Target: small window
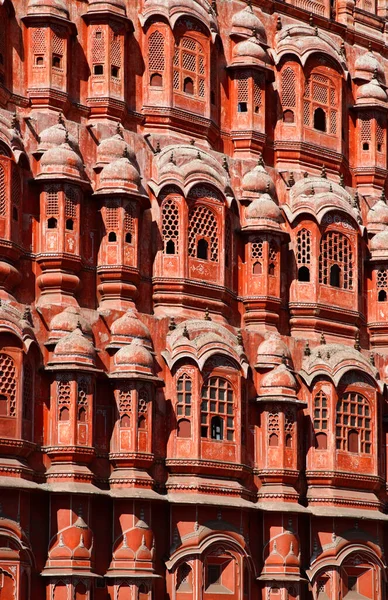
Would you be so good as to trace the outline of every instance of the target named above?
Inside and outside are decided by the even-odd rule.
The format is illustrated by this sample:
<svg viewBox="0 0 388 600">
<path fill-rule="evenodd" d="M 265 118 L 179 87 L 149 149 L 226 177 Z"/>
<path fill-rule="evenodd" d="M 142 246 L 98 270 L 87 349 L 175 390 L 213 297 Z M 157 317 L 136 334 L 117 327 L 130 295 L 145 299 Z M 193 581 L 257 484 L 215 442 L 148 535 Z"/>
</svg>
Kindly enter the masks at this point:
<svg viewBox="0 0 388 600">
<path fill-rule="evenodd" d="M 53 55 L 52 58 L 52 67 L 60 69 L 61 67 L 61 58 L 59 56 Z"/>
<path fill-rule="evenodd" d="M 382 145 L 383 144 L 379 143 L 377 145 L 377 150 L 378 152 L 382 152 Z"/>
<path fill-rule="evenodd" d="M 216 416 L 213 416 L 211 420 L 211 439 L 216 440 L 222 440 L 223 438 L 223 421 L 220 417 Z"/>
<path fill-rule="evenodd" d="M 268 272 L 270 276 L 271 274 L 271 276 L 275 275 L 275 265 L 272 263 L 270 263 L 268 267 Z"/>
<path fill-rule="evenodd" d="M 381 302 L 386 302 L 387 300 L 387 294 L 385 290 L 380 290 L 378 294 L 378 301 Z"/>
<path fill-rule="evenodd" d="M 153 87 L 162 87 L 163 83 L 163 80 L 162 75 L 158 73 L 155 73 L 151 75 L 150 80 L 150 86 Z"/>
<path fill-rule="evenodd" d="M 253 264 L 253 274 L 257 275 L 261 275 L 262 273 L 262 264 L 258 261 Z"/>
<path fill-rule="evenodd" d="M 125 236 L 125 242 L 129 244 L 133 243 L 132 242 L 132 234 L 129 232 L 127 232 Z"/>
<path fill-rule="evenodd" d="M 285 443 L 286 448 L 291 448 L 292 446 L 292 437 L 289 433 L 288 435 L 287 433 Z"/>
<path fill-rule="evenodd" d="M 114 78 L 119 78 L 119 67 L 111 65 L 111 76 Z"/>
<path fill-rule="evenodd" d="M 165 249 L 166 254 L 175 254 L 175 242 L 172 240 L 168 240 L 166 244 L 166 251 Z"/>
<path fill-rule="evenodd" d="M 177 437 L 182 438 L 190 438 L 191 436 L 191 424 L 189 420 L 187 419 L 180 419 L 182 420 L 178 421 L 177 428 Z"/>
<path fill-rule="evenodd" d="M 190 77 L 186 77 L 184 80 L 183 91 L 188 94 L 193 95 L 194 93 L 194 85 L 193 81 Z"/>
<path fill-rule="evenodd" d="M 369 144 L 368 142 L 364 142 L 362 145 L 362 149 L 365 151 L 368 151 L 369 149 Z"/>
<path fill-rule="evenodd" d="M 314 112 L 314 125 L 313 125 L 315 129 L 324 132 L 326 132 L 326 115 L 325 111 L 321 108 L 317 108 Z"/>
<path fill-rule="evenodd" d="M 94 75 L 103 75 L 104 69 L 103 65 L 99 64 L 98 65 L 94 65 L 94 70 L 93 68 Z"/>
<path fill-rule="evenodd" d="M 102 37 L 102 32 L 100 31 L 96 31 L 95 34 L 95 38 L 97 39 L 101 39 Z"/>
<path fill-rule="evenodd" d="M 141 415 L 138 420 L 138 429 L 143 430 L 147 429 L 146 428 L 146 417 L 145 419 L 144 415 Z"/>
<path fill-rule="evenodd" d="M 330 271 L 330 285 L 334 287 L 340 287 L 340 282 L 341 270 L 339 266 L 335 264 L 331 266 Z"/>
<path fill-rule="evenodd" d="M 269 440 L 269 446 L 272 447 L 277 447 L 278 445 L 278 435 L 274 433 L 270 435 Z"/>
<path fill-rule="evenodd" d="M 294 123 L 294 112 L 291 110 L 285 110 L 283 113 L 283 121 L 286 123 Z"/>
<path fill-rule="evenodd" d="M 303 282 L 310 282 L 310 272 L 308 267 L 304 266 L 303 266 L 298 269 L 298 281 Z"/>
<path fill-rule="evenodd" d="M 74 228 L 74 223 L 72 219 L 67 219 L 66 222 L 66 228 L 67 230 L 71 230 L 71 232 Z"/>
<path fill-rule="evenodd" d="M 14 206 L 12 210 L 12 216 L 14 221 L 18 221 L 18 211 L 17 207 Z"/>
<path fill-rule="evenodd" d="M 208 587 L 212 585 L 220 585 L 221 583 L 221 565 L 208 565 L 207 574 L 207 581 Z"/>
<path fill-rule="evenodd" d="M 316 446 L 315 446 L 317 450 L 326 450 L 327 448 L 327 437 L 325 433 L 317 433 L 315 437 Z"/>
<path fill-rule="evenodd" d="M 120 427 L 125 428 L 131 427 L 130 426 L 130 419 L 129 415 L 125 414 L 121 417 L 120 422 Z"/>
<path fill-rule="evenodd" d="M 238 102 L 238 109 L 237 109 L 239 113 L 247 112 L 248 110 L 247 106 L 247 102 Z"/>
<path fill-rule="evenodd" d="M 111 242 L 115 242 L 117 241 L 117 237 L 115 232 L 109 232 L 108 237 L 108 241 Z"/>
<path fill-rule="evenodd" d="M 38 66 L 43 66 L 44 62 L 44 57 L 42 56 L 36 56 L 35 59 L 35 65 Z"/>
<path fill-rule="evenodd" d="M 357 431 L 353 430 L 350 430 L 348 434 L 348 448 L 349 452 L 356 453 L 360 452 L 359 451 L 359 445 L 358 440 L 359 442 L 359 436 Z"/>
<path fill-rule="evenodd" d="M 197 243 L 197 258 L 205 260 L 208 260 L 208 242 L 204 239 L 200 239 Z"/>
<path fill-rule="evenodd" d="M 86 411 L 84 407 L 81 407 L 78 412 L 78 421 L 81 422 L 86 422 Z"/>
<path fill-rule="evenodd" d="M 53 217 L 52 217 L 48 219 L 47 224 L 48 229 L 56 229 L 57 227 L 57 219 Z"/>
<path fill-rule="evenodd" d="M 69 421 L 69 410 L 67 407 L 63 407 L 60 409 L 59 416 L 59 420 L 62 421 Z"/>
</svg>

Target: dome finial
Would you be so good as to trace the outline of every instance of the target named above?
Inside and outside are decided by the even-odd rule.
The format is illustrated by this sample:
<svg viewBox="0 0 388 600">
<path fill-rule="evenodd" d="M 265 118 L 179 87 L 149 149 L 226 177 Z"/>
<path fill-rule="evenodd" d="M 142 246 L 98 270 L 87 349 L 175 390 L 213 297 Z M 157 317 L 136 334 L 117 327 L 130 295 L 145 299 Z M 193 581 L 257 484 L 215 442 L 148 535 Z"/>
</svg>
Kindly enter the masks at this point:
<svg viewBox="0 0 388 600">
<path fill-rule="evenodd" d="M 189 338 L 189 332 L 186 325 L 184 325 L 183 334 L 182 332 L 183 337 L 187 338 L 188 340 Z"/>
<path fill-rule="evenodd" d="M 170 157 L 169 162 L 175 165 L 174 153 L 172 151 Z"/>
<path fill-rule="evenodd" d="M 326 340 L 323 332 L 322 331 L 320 339 L 320 343 L 321 345 L 325 345 L 326 344 Z"/>
<path fill-rule="evenodd" d="M 324 164 L 322 165 L 321 174 L 321 178 L 326 179 L 327 179 L 327 177 L 326 168 Z"/>
<path fill-rule="evenodd" d="M 64 116 L 61 110 L 58 115 L 58 124 L 63 126 L 64 127 L 65 127 L 65 123 Z"/>
<path fill-rule="evenodd" d="M 361 208 L 360 207 L 359 200 L 359 196 L 357 190 L 354 195 L 353 202 L 353 207 L 357 209 Z"/>
<path fill-rule="evenodd" d="M 204 318 L 205 321 L 210 321 L 212 320 L 209 313 L 209 309 L 207 308 L 206 307 Z"/>
<path fill-rule="evenodd" d="M 290 174 L 288 182 L 288 186 L 291 187 L 293 187 L 295 184 L 295 180 L 293 171 L 291 171 Z"/>
<path fill-rule="evenodd" d="M 262 153 L 260 151 L 258 161 L 258 165 L 262 167 L 265 167 L 265 164 Z"/>
<path fill-rule="evenodd" d="M 355 336 L 355 340 L 354 347 L 357 351 L 360 351 L 361 349 L 360 340 L 360 336 L 359 332 L 356 332 Z"/>
<path fill-rule="evenodd" d="M 116 131 L 117 135 L 119 135 L 123 140 L 123 133 L 122 129 L 121 124 L 119 121 L 117 124 Z"/>
<path fill-rule="evenodd" d="M 176 329 L 176 325 L 174 317 L 171 317 L 169 323 L 169 331 L 174 331 Z"/>
<path fill-rule="evenodd" d="M 309 346 L 309 342 L 307 341 L 306 341 L 304 349 L 304 355 L 306 356 L 310 356 L 311 354 L 311 350 Z"/>
<path fill-rule="evenodd" d="M 381 192 L 380 200 L 382 200 L 385 204 L 386 202 L 386 197 L 384 187 Z"/>
</svg>

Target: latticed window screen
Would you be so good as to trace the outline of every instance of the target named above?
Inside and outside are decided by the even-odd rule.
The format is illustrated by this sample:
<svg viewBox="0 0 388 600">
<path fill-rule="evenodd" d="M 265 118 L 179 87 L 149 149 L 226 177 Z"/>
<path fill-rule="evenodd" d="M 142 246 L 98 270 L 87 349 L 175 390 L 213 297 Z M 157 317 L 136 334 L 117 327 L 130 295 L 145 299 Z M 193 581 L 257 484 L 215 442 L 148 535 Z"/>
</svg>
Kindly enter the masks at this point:
<svg viewBox="0 0 388 600">
<path fill-rule="evenodd" d="M 0 165 L 0 214 L 1 218 L 6 216 L 7 202 L 6 183 L 6 179 L 5 172 L 4 168 Z"/>
<path fill-rule="evenodd" d="M 270 240 L 269 244 L 269 248 L 268 252 L 269 252 L 268 256 L 269 260 L 269 265 L 275 267 L 277 261 L 278 253 L 278 249 L 277 244 L 273 241 L 275 240 Z"/>
<path fill-rule="evenodd" d="M 336 135 L 339 129 L 338 118 L 338 111 L 339 93 L 331 79 L 319 73 L 312 73 L 309 80 L 305 82 L 304 104 L 303 111 L 304 125 L 310 127 L 314 127 L 315 119 L 315 111 L 320 108 L 325 114 L 325 129 L 326 133 Z"/>
<path fill-rule="evenodd" d="M 263 240 L 255 240 L 255 241 L 251 243 L 251 258 L 254 259 L 262 259 L 263 257 L 263 248 L 264 244 Z"/>
<path fill-rule="evenodd" d="M 125 233 L 130 233 L 131 235 L 131 240 L 133 239 L 134 229 L 134 213 L 133 208 L 131 205 L 127 205 L 124 211 L 124 229 Z"/>
<path fill-rule="evenodd" d="M 339 268 L 339 283 L 338 287 L 349 290 L 353 290 L 353 256 L 349 239 L 344 235 L 338 232 L 330 231 L 322 236 L 320 247 L 319 266 L 319 282 L 326 285 L 331 284 L 331 274 L 333 268 Z"/>
<path fill-rule="evenodd" d="M 361 138 L 361 142 L 370 142 L 371 140 L 371 133 L 372 129 L 371 125 L 372 121 L 372 115 L 368 113 L 364 114 L 360 116 L 361 125 L 360 132 Z"/>
<path fill-rule="evenodd" d="M 239 103 L 244 102 L 248 103 L 249 97 L 249 84 L 250 72 L 244 71 L 239 74 L 237 81 L 237 99 Z"/>
<path fill-rule="evenodd" d="M 47 50 L 46 33 L 46 29 L 40 28 L 34 31 L 32 35 L 32 51 L 34 55 L 44 55 Z"/>
<path fill-rule="evenodd" d="M 295 108 L 296 104 L 296 76 L 294 71 L 291 67 L 286 67 L 283 71 L 281 77 L 281 101 L 283 109 L 286 108 Z"/>
<path fill-rule="evenodd" d="M 130 425 L 129 418 L 130 420 L 130 416 L 132 409 L 132 387 L 129 385 L 123 385 L 119 391 L 119 400 L 118 407 L 120 418 L 121 427 L 122 426 L 126 427 Z M 122 418 L 126 416 L 126 419 Z"/>
<path fill-rule="evenodd" d="M 13 358 L 6 354 L 2 353 L 0 355 L 0 408 L 2 416 L 16 417 L 16 369 Z"/>
<path fill-rule="evenodd" d="M 179 250 L 179 210 L 176 201 L 172 198 L 168 198 L 163 202 L 162 209 L 162 231 L 164 246 L 164 251 L 166 252 L 168 242 L 170 242 L 169 246 L 175 251 L 169 251 L 170 254 L 177 254 Z"/>
<path fill-rule="evenodd" d="M 59 417 L 59 421 L 68 421 L 71 402 L 71 385 L 70 381 L 62 380 L 57 380 L 57 402 Z"/>
<path fill-rule="evenodd" d="M 221 438 L 225 437 L 229 441 L 234 441 L 234 410 L 233 391 L 229 382 L 223 378 L 217 377 L 212 377 L 202 386 L 201 419 L 201 437 L 211 437 L 212 417 L 219 417 L 223 424 L 223 430 L 221 434 Z"/>
<path fill-rule="evenodd" d="M 311 261 L 311 235 L 309 231 L 305 229 L 301 229 L 297 235 L 297 265 L 310 265 Z"/>
<path fill-rule="evenodd" d="M 177 397 L 176 412 L 177 416 L 191 417 L 192 395 L 192 379 L 186 374 L 181 375 L 177 382 Z"/>
<path fill-rule="evenodd" d="M 253 102 L 255 113 L 258 110 L 262 103 L 261 79 L 261 78 L 258 73 L 254 73 L 253 78 Z"/>
<path fill-rule="evenodd" d="M 52 50 L 52 54 L 56 56 L 60 59 L 63 58 L 65 50 L 65 42 L 64 38 L 59 36 L 55 31 L 52 36 L 51 45 Z M 58 64 L 53 63 L 53 67 L 58 70 L 63 70 L 63 61 L 61 59 Z"/>
<path fill-rule="evenodd" d="M 77 214 L 77 202 L 78 200 L 76 192 L 70 187 L 66 189 L 65 196 L 65 218 L 76 218 Z"/>
<path fill-rule="evenodd" d="M 113 230 L 118 228 L 118 207 L 117 203 L 112 202 L 112 203 L 107 204 L 105 211 L 105 222 L 106 228 L 108 231 Z"/>
<path fill-rule="evenodd" d="M 154 31 L 150 36 L 148 42 L 148 61 L 150 74 L 156 72 L 162 74 L 165 69 L 165 40 L 163 34 L 159 31 Z"/>
<path fill-rule="evenodd" d="M 385 143 L 385 129 L 383 120 L 377 117 L 376 122 L 376 141 L 377 149 L 380 153 L 384 151 Z"/>
<path fill-rule="evenodd" d="M 121 49 L 121 42 L 120 37 L 115 31 L 111 30 L 110 35 L 110 57 L 111 65 L 120 68 L 122 64 Z"/>
<path fill-rule="evenodd" d="M 13 205 L 14 203 L 17 207 L 20 203 L 21 197 L 21 180 L 17 168 L 13 168 L 12 172 L 11 187 L 11 194 Z"/>
<path fill-rule="evenodd" d="M 45 193 L 46 199 L 46 212 L 47 216 L 57 216 L 59 215 L 58 192 L 57 188 L 48 188 Z"/>
<path fill-rule="evenodd" d="M 345 395 L 337 404 L 336 431 L 336 446 L 338 450 L 349 451 L 355 451 L 349 445 L 352 434 L 357 436 L 358 440 L 357 450 L 362 453 L 371 454 L 372 431 L 370 407 L 368 401 L 360 394 L 351 392 Z"/>
<path fill-rule="evenodd" d="M 197 244 L 199 239 L 205 239 L 209 245 L 209 251 L 208 260 L 214 262 L 218 262 L 219 246 L 218 231 L 216 218 L 211 210 L 202 205 L 198 205 L 191 210 L 189 216 L 189 228 L 188 251 L 190 257 L 197 257 Z"/>
<path fill-rule="evenodd" d="M 320 390 L 316 395 L 314 399 L 314 413 L 313 417 L 314 429 L 316 431 L 327 431 L 328 427 L 328 401 L 326 395 Z"/>
<path fill-rule="evenodd" d="M 105 33 L 104 29 L 99 27 L 95 29 L 92 33 L 92 61 L 93 65 L 98 64 L 105 64 Z"/>
<path fill-rule="evenodd" d="M 145 389 L 141 388 L 139 391 L 138 396 L 138 417 L 147 415 L 149 399 L 148 393 Z"/>
<path fill-rule="evenodd" d="M 173 64 L 173 86 L 174 90 L 188 93 L 200 99 L 205 99 L 205 58 L 203 49 L 200 43 L 196 40 L 185 35 L 180 41 L 178 46 L 175 48 Z M 186 87 L 188 79 L 192 82 L 192 87 Z"/>
<path fill-rule="evenodd" d="M 388 286 L 388 271 L 385 269 L 380 269 L 377 273 L 377 288 L 380 290 L 387 290 Z"/>
</svg>

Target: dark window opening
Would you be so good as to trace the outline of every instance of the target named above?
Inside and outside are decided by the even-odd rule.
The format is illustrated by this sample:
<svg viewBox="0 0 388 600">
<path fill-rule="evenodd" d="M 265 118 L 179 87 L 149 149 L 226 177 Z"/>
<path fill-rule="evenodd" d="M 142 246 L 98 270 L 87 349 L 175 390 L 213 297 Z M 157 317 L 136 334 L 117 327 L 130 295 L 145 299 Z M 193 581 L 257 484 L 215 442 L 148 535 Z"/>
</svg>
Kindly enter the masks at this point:
<svg viewBox="0 0 388 600">
<path fill-rule="evenodd" d="M 294 112 L 291 110 L 285 110 L 283 113 L 283 121 L 286 123 L 294 123 Z"/>
<path fill-rule="evenodd" d="M 215 103 L 215 93 L 216 92 L 212 91 L 210 93 L 210 100 L 212 105 L 215 105 L 216 101 Z"/>
<path fill-rule="evenodd" d="M 101 31 L 97 31 L 95 34 L 95 38 L 100 39 L 102 38 L 102 33 Z"/>
<path fill-rule="evenodd" d="M 211 420 L 211 439 L 216 440 L 222 440 L 223 438 L 223 421 L 220 417 L 216 416 L 213 416 Z"/>
<path fill-rule="evenodd" d="M 166 251 L 165 249 L 166 254 L 175 254 L 175 244 L 173 240 L 168 240 L 166 244 Z"/>
<path fill-rule="evenodd" d="M 129 232 L 127 232 L 125 236 L 125 242 L 131 244 L 132 242 L 132 234 Z"/>
<path fill-rule="evenodd" d="M 331 266 L 330 271 L 330 285 L 334 287 L 340 287 L 340 280 L 341 270 L 339 266 L 335 264 Z"/>
<path fill-rule="evenodd" d="M 55 68 L 61 68 L 61 58 L 59 56 L 53 55 L 52 58 L 52 66 Z"/>
<path fill-rule="evenodd" d="M 44 62 L 44 57 L 42 56 L 36 56 L 35 59 L 35 65 L 39 66 L 43 66 Z"/>
<path fill-rule="evenodd" d="M 18 211 L 17 207 L 13 207 L 12 214 L 13 219 L 14 221 L 18 221 Z"/>
<path fill-rule="evenodd" d="M 206 438 L 207 438 L 207 434 L 208 430 L 207 426 L 201 426 L 201 437 Z"/>
<path fill-rule="evenodd" d="M 379 302 L 383 302 L 387 301 L 387 294 L 385 290 L 380 290 L 378 294 L 378 300 Z"/>
<path fill-rule="evenodd" d="M 66 222 L 66 229 L 69 230 L 73 230 L 74 226 L 74 223 L 72 219 L 67 219 Z"/>
<path fill-rule="evenodd" d="M 186 77 L 184 80 L 183 89 L 184 92 L 188 94 L 193 95 L 194 93 L 194 85 L 193 81 L 190 77 Z"/>
<path fill-rule="evenodd" d="M 158 73 L 155 73 L 151 75 L 150 80 L 150 86 L 153 87 L 161 87 L 163 84 L 163 80 L 162 75 Z"/>
<path fill-rule="evenodd" d="M 365 142 L 362 144 L 362 148 L 364 151 L 368 151 L 369 149 L 369 143 Z"/>
<path fill-rule="evenodd" d="M 298 281 L 303 282 L 310 282 L 310 272 L 308 268 L 309 267 L 303 266 L 298 269 Z"/>
<path fill-rule="evenodd" d="M 382 152 L 382 145 L 383 144 L 379 143 L 377 145 L 377 150 L 378 152 Z"/>
<path fill-rule="evenodd" d="M 247 102 L 238 102 L 238 111 L 239 113 L 246 112 L 248 111 Z"/>
<path fill-rule="evenodd" d="M 253 274 L 257 275 L 261 275 L 262 273 L 262 264 L 259 262 L 255 262 L 253 265 Z"/>
<path fill-rule="evenodd" d="M 119 67 L 111 65 L 111 76 L 115 78 L 119 78 Z"/>
<path fill-rule="evenodd" d="M 144 415 L 141 415 L 138 420 L 138 429 L 144 430 L 145 428 L 146 430 L 146 419 Z"/>
<path fill-rule="evenodd" d="M 120 426 L 124 428 L 130 427 L 130 419 L 129 415 L 125 414 L 121 417 L 120 422 Z"/>
<path fill-rule="evenodd" d="M 208 586 L 215 585 L 220 585 L 221 583 L 221 565 L 208 565 L 207 574 L 207 582 Z"/>
<path fill-rule="evenodd" d="M 260 112 L 259 111 L 260 107 L 257 105 L 255 105 L 254 111 L 256 114 Z"/>
<path fill-rule="evenodd" d="M 60 410 L 59 416 L 59 420 L 62 421 L 68 421 L 69 419 L 69 409 L 66 407 L 62 407 Z"/>
<path fill-rule="evenodd" d="M 205 260 L 209 259 L 208 258 L 208 242 L 204 239 L 199 239 L 197 243 L 197 258 Z"/>
<path fill-rule="evenodd" d="M 187 419 L 180 419 L 182 420 L 178 421 L 177 428 L 177 437 L 182 438 L 190 438 L 191 436 L 191 424 L 189 420 Z"/>
<path fill-rule="evenodd" d="M 315 444 L 316 449 L 321 450 L 326 450 L 327 448 L 327 437 L 325 433 L 317 433 L 315 437 L 316 446 Z"/>
<path fill-rule="evenodd" d="M 356 591 L 357 593 L 357 576 L 348 576 L 348 591 Z"/>
<path fill-rule="evenodd" d="M 78 412 L 78 421 L 81 422 L 86 422 L 86 412 L 85 408 L 81 407 Z"/>
<path fill-rule="evenodd" d="M 326 132 L 326 115 L 325 111 L 321 108 L 317 108 L 314 112 L 314 128 L 319 131 Z"/>
<path fill-rule="evenodd" d="M 47 224 L 48 229 L 56 229 L 57 227 L 57 219 L 53 217 L 52 217 L 48 219 Z"/>
<path fill-rule="evenodd" d="M 117 237 L 115 232 L 109 232 L 108 237 L 108 241 L 111 242 L 115 242 L 117 241 Z"/>
<path fill-rule="evenodd" d="M 289 433 L 286 437 L 285 444 L 286 448 L 291 448 L 292 446 L 292 437 Z"/>
<path fill-rule="evenodd" d="M 278 445 L 278 435 L 274 433 L 270 435 L 269 440 L 269 446 L 272 447 L 277 447 Z"/>
<path fill-rule="evenodd" d="M 7 410 L 8 400 L 7 396 L 0 394 L 0 416 L 6 416 L 7 414 Z"/>
<path fill-rule="evenodd" d="M 103 75 L 104 69 L 103 65 L 99 64 L 98 65 L 94 65 L 94 70 L 93 68 L 94 75 Z"/>
<path fill-rule="evenodd" d="M 268 271 L 269 275 L 275 275 L 275 265 L 272 263 L 270 263 L 268 267 Z"/>
<path fill-rule="evenodd" d="M 354 430 L 350 430 L 348 434 L 348 451 L 354 453 L 358 453 L 359 451 L 359 447 L 358 440 L 359 436 L 357 431 Z"/>
</svg>

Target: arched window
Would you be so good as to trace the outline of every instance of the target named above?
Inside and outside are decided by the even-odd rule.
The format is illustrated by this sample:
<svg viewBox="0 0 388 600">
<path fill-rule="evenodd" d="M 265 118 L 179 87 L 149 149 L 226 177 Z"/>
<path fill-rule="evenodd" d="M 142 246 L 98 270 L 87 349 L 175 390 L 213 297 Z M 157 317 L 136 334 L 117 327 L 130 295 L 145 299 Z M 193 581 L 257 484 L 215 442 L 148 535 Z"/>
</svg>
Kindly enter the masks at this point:
<svg viewBox="0 0 388 600">
<path fill-rule="evenodd" d="M 130 385 L 123 385 L 118 391 L 118 406 L 120 422 L 120 428 L 127 428 L 131 426 L 131 420 L 130 416 L 132 411 L 132 389 Z"/>
<path fill-rule="evenodd" d="M 155 86 L 161 87 L 163 84 L 163 78 L 165 67 L 165 42 L 163 34 L 159 31 L 153 31 L 149 37 L 148 42 L 148 59 L 149 77 L 150 85 L 154 87 Z"/>
<path fill-rule="evenodd" d="M 164 254 L 177 254 L 179 249 L 179 210 L 176 201 L 172 198 L 167 198 L 162 205 L 162 233 L 164 245 Z"/>
<path fill-rule="evenodd" d="M 102 27 L 98 26 L 92 32 L 92 44 L 91 53 L 92 71 L 93 75 L 97 76 L 101 76 L 104 72 L 105 54 L 105 32 Z"/>
<path fill-rule="evenodd" d="M 303 282 L 310 282 L 310 272 L 308 267 L 307 266 L 303 266 L 298 268 L 298 281 Z"/>
<path fill-rule="evenodd" d="M 279 423 L 279 415 L 276 411 L 268 414 L 268 443 L 270 447 L 277 447 L 279 443 L 280 426 Z"/>
<path fill-rule="evenodd" d="M 283 112 L 283 121 L 286 123 L 294 123 L 294 112 L 296 105 L 296 77 L 295 72 L 291 67 L 287 67 L 282 71 L 281 78 L 281 93 L 280 93 Z"/>
<path fill-rule="evenodd" d="M 64 406 L 60 409 L 59 414 L 59 420 L 62 421 L 69 421 L 70 416 L 69 413 L 69 409 L 65 406 Z"/>
<path fill-rule="evenodd" d="M 70 381 L 58 380 L 57 383 L 57 401 L 59 421 L 69 422 L 70 416 L 71 389 Z"/>
<path fill-rule="evenodd" d="M 85 584 L 81 582 L 79 582 L 76 587 L 75 592 L 75 600 L 86 600 L 87 598 L 87 590 Z"/>
<path fill-rule="evenodd" d="M 203 239 L 198 239 L 197 244 L 197 258 L 203 259 L 204 260 L 208 260 L 208 244 L 207 240 Z"/>
<path fill-rule="evenodd" d="M 202 386 L 201 419 L 201 435 L 203 438 L 222 439 L 226 438 L 227 441 L 234 441 L 234 404 L 232 387 L 228 381 L 219 377 L 212 377 Z"/>
<path fill-rule="evenodd" d="M 313 421 L 315 437 L 315 447 L 320 450 L 327 449 L 327 441 L 328 419 L 328 400 L 326 396 L 323 391 L 319 391 L 314 398 L 313 415 Z"/>
<path fill-rule="evenodd" d="M 217 221 L 212 211 L 203 205 L 197 205 L 190 211 L 189 220 L 188 253 L 190 257 L 198 258 L 198 246 L 200 241 L 202 240 L 201 249 L 201 253 L 205 247 L 204 243 L 206 240 L 207 246 L 206 260 L 214 262 L 218 262 L 218 253 L 219 243 Z"/>
<path fill-rule="evenodd" d="M 263 272 L 263 240 L 259 239 L 253 241 L 250 246 L 251 250 L 251 259 L 253 274 L 256 275 L 261 275 Z"/>
<path fill-rule="evenodd" d="M 176 412 L 177 416 L 191 417 L 192 395 L 192 379 L 186 374 L 182 374 L 179 378 L 177 382 L 177 397 Z"/>
<path fill-rule="evenodd" d="M 149 399 L 148 392 L 143 388 L 139 390 L 138 397 L 138 428 L 143 430 L 147 429 L 147 423 L 148 407 Z"/>
<path fill-rule="evenodd" d="M 338 119 L 339 109 L 338 105 L 340 96 L 339 87 L 331 79 L 322 73 L 314 72 L 305 83 L 305 88 L 303 108 L 303 115 L 304 125 L 335 136 L 339 130 L 339 126 Z"/>
<path fill-rule="evenodd" d="M 205 99 L 205 58 L 202 46 L 197 40 L 188 36 L 183 36 L 175 49 L 173 67 L 173 87 L 175 91 L 181 92 L 194 96 L 199 99 Z"/>
<path fill-rule="evenodd" d="M 183 592 L 188 592 L 192 591 L 192 569 L 187 563 L 183 563 L 178 569 L 176 579 L 176 591 Z"/>
<path fill-rule="evenodd" d="M 2 416 L 16 417 L 16 369 L 14 361 L 9 355 L 1 353 L 0 358 L 0 408 Z"/>
<path fill-rule="evenodd" d="M 57 227 L 57 219 L 53 217 L 50 217 L 47 222 L 47 228 L 50 229 L 56 229 Z"/>
<path fill-rule="evenodd" d="M 177 423 L 177 437 L 182 438 L 191 438 L 191 423 L 189 419 L 179 419 Z"/>
<path fill-rule="evenodd" d="M 379 302 L 383 302 L 387 301 L 388 279 L 388 271 L 385 269 L 381 268 L 377 273 L 377 280 L 378 300 Z"/>
<path fill-rule="evenodd" d="M 372 433 L 370 407 L 368 401 L 360 394 L 353 392 L 344 395 L 342 399 L 337 404 L 336 433 L 336 446 L 338 450 L 367 454 L 371 454 Z"/>
<path fill-rule="evenodd" d="M 130 416 L 126 414 L 123 414 L 120 419 L 120 427 L 123 428 L 129 428 L 130 426 Z"/>
<path fill-rule="evenodd" d="M 298 231 L 296 240 L 297 244 L 296 261 L 298 269 L 298 281 L 305 282 L 309 282 L 310 280 L 311 249 L 311 232 L 304 228 Z"/>
<path fill-rule="evenodd" d="M 108 238 L 108 242 L 115 242 L 117 241 L 117 237 L 116 233 L 111 231 L 110 233 L 109 231 Z"/>
<path fill-rule="evenodd" d="M 112 80 L 119 80 L 121 76 L 122 58 L 122 36 L 115 31 L 111 29 L 110 32 L 110 72 Z"/>
<path fill-rule="evenodd" d="M 126 243 L 130 244 L 134 244 L 135 224 L 135 216 L 133 207 L 131 204 L 127 204 L 124 209 L 124 238 Z"/>
<path fill-rule="evenodd" d="M 322 236 L 320 247 L 319 266 L 319 282 L 326 285 L 331 285 L 349 290 L 353 290 L 353 255 L 349 239 L 344 235 L 338 232 L 330 231 Z"/>
</svg>

